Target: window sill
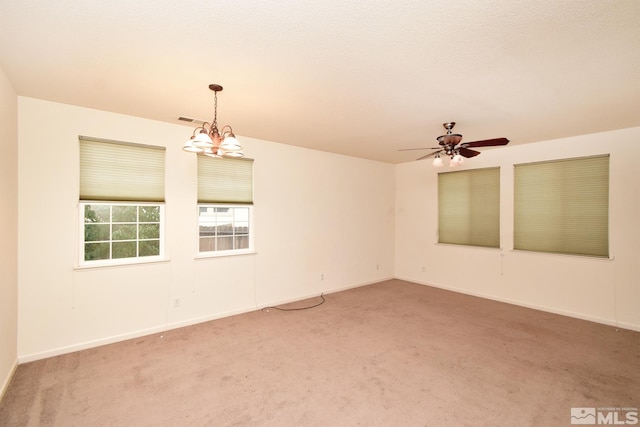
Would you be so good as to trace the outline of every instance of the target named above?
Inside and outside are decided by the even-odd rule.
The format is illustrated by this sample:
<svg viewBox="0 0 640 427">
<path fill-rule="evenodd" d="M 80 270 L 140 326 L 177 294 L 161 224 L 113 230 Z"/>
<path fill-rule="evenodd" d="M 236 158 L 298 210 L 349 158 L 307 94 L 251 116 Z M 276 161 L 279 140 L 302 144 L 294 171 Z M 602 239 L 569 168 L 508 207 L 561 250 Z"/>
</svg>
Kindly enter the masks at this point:
<svg viewBox="0 0 640 427">
<path fill-rule="evenodd" d="M 445 246 L 450 247 L 465 248 L 474 249 L 487 250 L 502 251 L 501 247 L 486 246 L 474 245 L 461 244 L 451 243 L 439 242 L 435 242 L 433 243 L 437 246 Z"/>
<path fill-rule="evenodd" d="M 86 270 L 107 268 L 120 267 L 129 267 L 133 266 L 154 264 L 163 263 L 167 263 L 171 260 L 168 258 L 161 258 L 163 259 L 145 260 L 141 260 L 125 262 L 102 263 L 98 264 L 84 265 L 79 265 L 74 267 L 74 270 Z"/>
<path fill-rule="evenodd" d="M 222 253 L 200 254 L 196 255 L 195 260 L 199 260 L 217 258 L 235 257 L 240 256 L 255 255 L 258 253 L 255 251 L 248 251 L 246 252 L 234 252 L 232 253 L 228 252 Z"/>
<path fill-rule="evenodd" d="M 614 261 L 615 257 L 612 255 L 604 256 L 584 254 L 563 253 L 555 252 L 533 251 L 532 250 L 516 249 L 515 248 L 508 251 L 511 253 L 520 255 L 521 254 L 537 256 L 544 256 L 561 257 L 582 259 L 592 261 Z"/>
</svg>

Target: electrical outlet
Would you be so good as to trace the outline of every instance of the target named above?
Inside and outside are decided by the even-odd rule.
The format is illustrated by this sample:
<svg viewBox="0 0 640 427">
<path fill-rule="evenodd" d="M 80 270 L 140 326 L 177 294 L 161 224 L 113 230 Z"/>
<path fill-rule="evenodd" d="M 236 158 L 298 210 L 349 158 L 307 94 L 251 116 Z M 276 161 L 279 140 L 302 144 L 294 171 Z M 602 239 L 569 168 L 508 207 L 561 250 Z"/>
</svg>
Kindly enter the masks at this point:
<svg viewBox="0 0 640 427">
<path fill-rule="evenodd" d="M 175 309 L 180 308 L 181 302 L 180 298 L 175 298 L 174 301 L 174 307 Z"/>
<path fill-rule="evenodd" d="M 320 278 L 322 282 L 324 279 L 324 273 L 321 273 L 321 277 Z"/>
</svg>

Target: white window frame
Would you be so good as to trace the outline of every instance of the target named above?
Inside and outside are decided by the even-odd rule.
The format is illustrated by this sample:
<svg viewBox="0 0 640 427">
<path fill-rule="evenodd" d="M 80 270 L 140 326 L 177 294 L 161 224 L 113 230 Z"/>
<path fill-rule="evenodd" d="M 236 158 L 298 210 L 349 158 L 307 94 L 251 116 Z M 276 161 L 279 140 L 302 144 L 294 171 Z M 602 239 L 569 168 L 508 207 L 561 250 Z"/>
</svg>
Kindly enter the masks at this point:
<svg viewBox="0 0 640 427">
<path fill-rule="evenodd" d="M 78 209 L 79 238 L 78 263 L 78 267 L 95 267 L 125 265 L 140 264 L 153 262 L 166 261 L 165 248 L 165 203 L 161 202 L 142 202 L 130 201 L 126 202 L 96 201 L 88 201 L 84 200 L 79 202 Z M 110 259 L 90 260 L 85 260 L 85 243 L 90 243 L 85 241 L 85 205 L 120 206 L 158 206 L 160 211 L 159 230 L 159 254 L 152 256 L 140 256 L 120 258 L 111 258 L 112 254 L 110 249 Z M 110 239 L 101 242 L 108 242 L 113 243 L 110 228 Z M 145 240 L 138 237 L 134 240 L 138 243 Z M 112 226 L 114 222 L 111 221 L 107 223 Z M 134 224 L 141 224 L 137 220 Z"/>
<path fill-rule="evenodd" d="M 213 203 L 197 203 L 197 237 L 197 258 L 203 258 L 229 256 L 249 254 L 255 253 L 254 244 L 254 223 L 253 219 L 254 213 L 254 208 L 253 204 L 235 204 Z M 200 213 L 201 208 L 223 208 L 230 209 L 239 208 L 248 209 L 248 247 L 246 248 L 223 250 L 209 250 L 205 251 L 201 250 L 201 239 L 203 238 L 200 227 L 202 225 Z"/>
</svg>

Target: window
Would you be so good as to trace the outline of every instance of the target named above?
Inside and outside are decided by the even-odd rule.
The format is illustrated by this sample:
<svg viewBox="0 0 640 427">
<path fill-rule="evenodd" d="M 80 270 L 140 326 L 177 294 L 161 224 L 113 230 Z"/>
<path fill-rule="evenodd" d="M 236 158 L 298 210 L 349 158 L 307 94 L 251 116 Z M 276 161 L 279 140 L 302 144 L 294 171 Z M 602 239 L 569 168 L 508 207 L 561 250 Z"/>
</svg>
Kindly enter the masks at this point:
<svg viewBox="0 0 640 427">
<path fill-rule="evenodd" d="M 490 247 L 500 247 L 500 168 L 487 168 L 443 173 L 438 173 L 438 243 L 444 243 Z"/>
<path fill-rule="evenodd" d="M 253 251 L 253 159 L 223 159 L 198 156 L 198 215 L 199 237 L 198 254 L 203 255 L 222 255 L 248 253 Z"/>
<path fill-rule="evenodd" d="M 608 227 L 609 197 L 609 155 L 598 156 L 532 163 L 515 165 L 514 176 L 514 249 L 543 252 L 609 257 Z"/>
<path fill-rule="evenodd" d="M 79 262 L 80 266 L 121 264 L 164 259 L 164 163 L 165 151 L 163 147 L 150 146 L 97 139 L 80 136 L 80 188 L 79 192 L 80 224 L 80 257 Z"/>
<path fill-rule="evenodd" d="M 204 253 L 202 252 L 247 251 L 251 249 L 250 235 L 251 210 L 250 206 L 199 205 L 199 252 Z"/>
<path fill-rule="evenodd" d="M 84 213 L 83 236 L 84 240 L 83 249 L 83 262 L 89 262 L 94 261 L 128 259 L 132 258 L 148 260 L 161 257 L 163 251 L 161 238 L 163 234 L 161 219 L 163 215 L 164 206 L 153 204 L 134 204 L 80 203 L 81 208 Z"/>
</svg>

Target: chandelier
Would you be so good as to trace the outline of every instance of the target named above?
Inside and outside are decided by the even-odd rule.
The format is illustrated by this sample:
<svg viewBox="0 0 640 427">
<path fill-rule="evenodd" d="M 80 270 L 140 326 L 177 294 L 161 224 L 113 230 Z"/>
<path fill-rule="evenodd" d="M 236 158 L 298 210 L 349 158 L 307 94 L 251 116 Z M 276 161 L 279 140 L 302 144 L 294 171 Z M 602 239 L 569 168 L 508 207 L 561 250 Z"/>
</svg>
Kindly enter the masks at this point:
<svg viewBox="0 0 640 427">
<path fill-rule="evenodd" d="M 209 89 L 214 92 L 214 116 L 211 122 L 205 122 L 200 126 L 195 128 L 192 135 L 183 147 L 183 151 L 201 154 L 212 157 L 239 158 L 244 156 L 242 149 L 233 132 L 231 126 L 225 125 L 219 131 L 217 123 L 217 93 L 223 90 L 223 87 L 217 84 L 210 84 Z"/>
</svg>

